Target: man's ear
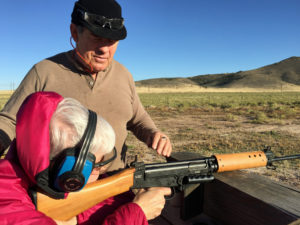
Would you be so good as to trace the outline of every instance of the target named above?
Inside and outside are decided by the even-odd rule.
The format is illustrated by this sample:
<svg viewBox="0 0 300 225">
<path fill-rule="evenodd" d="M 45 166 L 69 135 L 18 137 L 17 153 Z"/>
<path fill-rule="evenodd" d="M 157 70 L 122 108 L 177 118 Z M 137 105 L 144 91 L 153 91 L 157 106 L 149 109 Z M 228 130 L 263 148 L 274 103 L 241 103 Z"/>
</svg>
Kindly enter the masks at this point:
<svg viewBox="0 0 300 225">
<path fill-rule="evenodd" d="M 75 24 L 71 23 L 70 28 L 71 35 L 74 41 L 77 42 L 78 40 L 78 32 L 77 28 Z"/>
</svg>

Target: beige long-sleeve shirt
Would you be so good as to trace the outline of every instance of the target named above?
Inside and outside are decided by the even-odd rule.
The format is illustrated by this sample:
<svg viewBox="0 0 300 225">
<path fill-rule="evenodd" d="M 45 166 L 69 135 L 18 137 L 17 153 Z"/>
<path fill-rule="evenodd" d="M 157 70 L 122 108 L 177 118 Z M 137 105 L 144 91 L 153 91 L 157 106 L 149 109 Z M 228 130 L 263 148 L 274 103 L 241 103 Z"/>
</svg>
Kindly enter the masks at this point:
<svg viewBox="0 0 300 225">
<path fill-rule="evenodd" d="M 53 91 L 58 93 L 64 97 L 70 97 L 76 99 L 88 108 L 100 115 L 110 123 L 116 134 L 116 148 L 118 152 L 118 156 L 108 170 L 115 170 L 124 167 L 125 161 L 126 148 L 125 142 L 127 135 L 127 130 L 131 130 L 140 140 L 145 142 L 150 134 L 158 130 L 152 120 L 143 107 L 136 92 L 133 78 L 127 69 L 115 60 L 113 60 L 110 66 L 104 71 L 98 72 L 96 81 L 88 74 L 84 72 L 72 57 L 72 51 L 65 52 L 44 60 L 34 65 L 25 77 L 18 88 L 11 97 L 3 109 L 0 113 L 0 142 L 7 143 L 15 137 L 15 120 L 17 111 L 24 100 L 29 94 L 39 91 Z"/>
</svg>

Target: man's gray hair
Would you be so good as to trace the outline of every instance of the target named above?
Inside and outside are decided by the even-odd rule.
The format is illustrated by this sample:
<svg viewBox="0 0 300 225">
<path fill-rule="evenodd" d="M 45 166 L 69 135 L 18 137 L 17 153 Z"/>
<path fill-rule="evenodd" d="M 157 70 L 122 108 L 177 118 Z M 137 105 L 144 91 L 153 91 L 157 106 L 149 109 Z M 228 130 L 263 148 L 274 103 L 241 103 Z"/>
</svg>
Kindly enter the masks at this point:
<svg viewBox="0 0 300 225">
<path fill-rule="evenodd" d="M 50 159 L 51 159 L 61 152 L 62 150 L 66 148 L 75 146 L 81 139 L 87 126 L 89 113 L 87 108 L 81 105 L 77 100 L 70 98 L 64 98 L 58 105 L 56 110 L 52 116 L 49 129 L 50 129 L 50 146 L 51 144 Z M 102 155 L 109 153 L 113 148 L 115 144 L 115 134 L 112 128 L 108 122 L 98 115 L 97 116 L 97 124 L 95 134 L 90 146 L 90 152 L 94 154 L 99 151 Z"/>
</svg>

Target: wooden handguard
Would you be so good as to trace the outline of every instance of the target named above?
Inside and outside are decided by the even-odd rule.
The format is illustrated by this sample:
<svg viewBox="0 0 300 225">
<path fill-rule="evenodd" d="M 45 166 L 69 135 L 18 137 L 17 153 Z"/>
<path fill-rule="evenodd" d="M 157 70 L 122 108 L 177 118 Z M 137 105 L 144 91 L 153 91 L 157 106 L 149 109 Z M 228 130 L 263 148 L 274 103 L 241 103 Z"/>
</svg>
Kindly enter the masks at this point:
<svg viewBox="0 0 300 225">
<path fill-rule="evenodd" d="M 108 198 L 125 192 L 129 190 L 133 185 L 133 178 L 135 170 L 134 168 L 129 168 L 117 174 L 97 181 L 86 185 L 83 189 L 77 192 L 69 192 L 67 199 L 54 199 L 47 196 L 39 192 L 37 194 L 37 210 L 56 220 L 66 221 L 99 203 Z"/>
<path fill-rule="evenodd" d="M 224 154 L 218 154 L 214 155 L 216 158 L 218 162 L 218 172 L 231 171 L 243 169 L 259 167 L 262 167 L 267 165 L 267 158 L 264 152 L 262 151 L 258 151 L 256 152 L 246 152 L 242 153 Z"/>
</svg>

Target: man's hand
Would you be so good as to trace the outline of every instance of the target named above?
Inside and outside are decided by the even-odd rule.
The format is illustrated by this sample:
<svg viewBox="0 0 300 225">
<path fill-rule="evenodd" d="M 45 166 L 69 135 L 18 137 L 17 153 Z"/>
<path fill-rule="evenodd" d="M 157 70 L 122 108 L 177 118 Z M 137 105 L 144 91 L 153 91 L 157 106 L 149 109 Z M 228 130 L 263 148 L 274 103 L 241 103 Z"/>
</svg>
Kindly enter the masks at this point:
<svg viewBox="0 0 300 225">
<path fill-rule="evenodd" d="M 157 151 L 158 154 L 161 155 L 168 157 L 171 155 L 172 150 L 172 146 L 168 136 L 158 131 L 159 132 L 154 133 L 148 138 L 147 145 Z"/>
<path fill-rule="evenodd" d="M 133 202 L 139 205 L 142 209 L 148 221 L 155 218 L 160 215 L 163 208 L 164 208 L 165 202 L 165 197 L 163 197 L 171 194 L 171 189 L 166 187 L 154 187 L 146 190 L 144 189 L 140 189 L 134 199 Z"/>
</svg>

